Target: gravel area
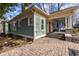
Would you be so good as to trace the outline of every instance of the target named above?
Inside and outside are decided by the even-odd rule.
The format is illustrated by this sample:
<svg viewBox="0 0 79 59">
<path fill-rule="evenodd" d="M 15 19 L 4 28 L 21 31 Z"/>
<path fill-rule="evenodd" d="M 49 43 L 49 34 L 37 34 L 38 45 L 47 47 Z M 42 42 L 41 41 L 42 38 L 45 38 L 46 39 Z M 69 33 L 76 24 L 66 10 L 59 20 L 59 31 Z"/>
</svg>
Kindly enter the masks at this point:
<svg viewBox="0 0 79 59">
<path fill-rule="evenodd" d="M 27 44 L 20 47 L 16 47 L 16 48 L 10 50 L 0 54 L 0 56 L 69 56 L 70 53 L 71 55 L 71 51 L 70 50 L 72 49 L 79 50 L 79 44 L 78 43 L 74 43 L 70 42 L 57 39 L 53 38 L 44 37 L 44 38 L 39 39 L 35 40 L 32 44 Z M 69 48 L 70 48 L 70 49 L 69 50 Z"/>
</svg>

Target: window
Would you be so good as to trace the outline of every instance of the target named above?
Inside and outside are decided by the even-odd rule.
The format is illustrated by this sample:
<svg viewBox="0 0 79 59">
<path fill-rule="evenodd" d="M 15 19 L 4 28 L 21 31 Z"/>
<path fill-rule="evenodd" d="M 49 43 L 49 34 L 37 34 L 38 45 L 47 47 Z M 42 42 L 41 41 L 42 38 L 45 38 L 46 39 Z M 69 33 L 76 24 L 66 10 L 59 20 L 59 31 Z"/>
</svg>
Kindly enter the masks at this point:
<svg viewBox="0 0 79 59">
<path fill-rule="evenodd" d="M 18 25 L 19 28 L 21 26 L 20 21 L 17 21 Z"/>
<path fill-rule="evenodd" d="M 20 21 L 21 26 L 22 26 L 26 27 L 28 24 L 28 18 L 25 18 Z"/>
<path fill-rule="evenodd" d="M 34 19 L 30 18 L 28 20 L 28 26 L 33 26 L 33 20 Z"/>
<path fill-rule="evenodd" d="M 16 31 L 16 22 L 14 22 L 12 23 L 13 31 Z"/>
<path fill-rule="evenodd" d="M 44 20 L 42 18 L 41 23 L 41 30 L 45 29 L 44 28 Z"/>
</svg>

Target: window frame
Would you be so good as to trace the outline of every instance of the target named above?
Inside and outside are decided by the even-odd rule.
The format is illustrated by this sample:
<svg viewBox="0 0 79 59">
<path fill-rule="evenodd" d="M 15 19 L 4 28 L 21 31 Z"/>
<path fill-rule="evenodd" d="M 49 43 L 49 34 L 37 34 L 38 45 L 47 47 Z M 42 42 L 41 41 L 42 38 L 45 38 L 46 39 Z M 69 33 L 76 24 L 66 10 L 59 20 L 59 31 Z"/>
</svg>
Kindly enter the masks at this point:
<svg viewBox="0 0 79 59">
<path fill-rule="evenodd" d="M 16 32 L 14 31 L 18 30 L 16 28 L 16 21 L 13 21 L 12 24 L 12 31 Z"/>
<path fill-rule="evenodd" d="M 28 17 L 28 26 L 33 26 L 33 20 L 32 17 Z M 31 20 L 32 22 L 32 23 L 30 22 Z"/>
<path fill-rule="evenodd" d="M 44 18 L 41 18 L 41 30 L 45 31 L 44 30 L 44 26 L 45 28 L 44 23 L 45 25 Z M 42 21 L 43 21 L 43 22 L 42 23 Z"/>
</svg>

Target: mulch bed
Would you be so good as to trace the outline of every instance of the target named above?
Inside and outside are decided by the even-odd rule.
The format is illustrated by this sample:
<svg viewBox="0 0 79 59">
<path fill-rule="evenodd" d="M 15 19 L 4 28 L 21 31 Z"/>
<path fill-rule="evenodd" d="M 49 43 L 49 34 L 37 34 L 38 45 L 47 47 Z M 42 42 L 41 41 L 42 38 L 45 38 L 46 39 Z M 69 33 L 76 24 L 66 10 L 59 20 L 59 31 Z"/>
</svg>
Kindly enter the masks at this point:
<svg viewBox="0 0 79 59">
<path fill-rule="evenodd" d="M 3 35 L 1 36 L 0 37 L 0 53 L 4 52 L 5 51 L 12 49 L 16 47 L 19 47 L 28 43 L 29 43 L 27 39 L 25 39 L 22 37 L 16 36 L 12 36 L 14 35 L 8 36 Z M 31 41 L 31 43 L 32 43 L 32 42 Z"/>
</svg>

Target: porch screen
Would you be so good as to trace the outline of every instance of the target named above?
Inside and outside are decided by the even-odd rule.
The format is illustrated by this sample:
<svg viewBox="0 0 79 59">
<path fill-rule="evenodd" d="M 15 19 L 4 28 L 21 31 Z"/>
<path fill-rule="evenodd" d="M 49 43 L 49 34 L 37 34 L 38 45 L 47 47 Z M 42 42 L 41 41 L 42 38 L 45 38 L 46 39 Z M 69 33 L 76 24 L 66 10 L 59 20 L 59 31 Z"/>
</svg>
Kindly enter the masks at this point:
<svg viewBox="0 0 79 59">
<path fill-rule="evenodd" d="M 64 23 L 62 22 L 58 24 L 58 28 L 64 28 Z"/>
<path fill-rule="evenodd" d="M 54 24 L 54 28 L 64 28 L 65 25 L 64 22 L 55 22 Z"/>
</svg>

